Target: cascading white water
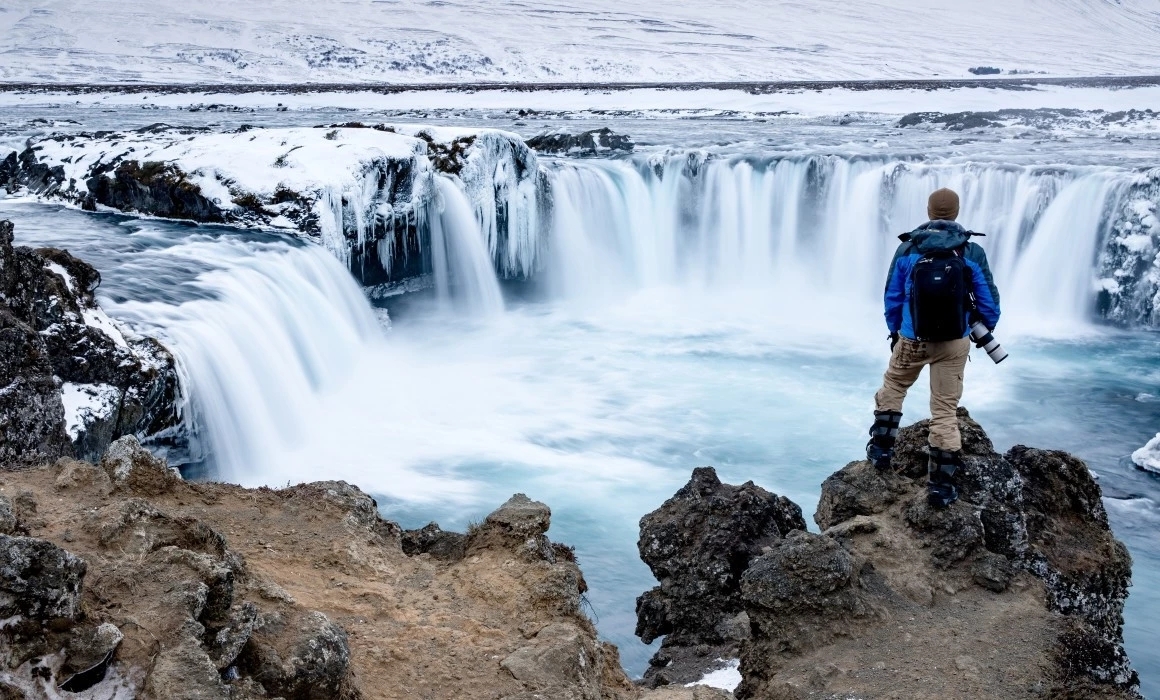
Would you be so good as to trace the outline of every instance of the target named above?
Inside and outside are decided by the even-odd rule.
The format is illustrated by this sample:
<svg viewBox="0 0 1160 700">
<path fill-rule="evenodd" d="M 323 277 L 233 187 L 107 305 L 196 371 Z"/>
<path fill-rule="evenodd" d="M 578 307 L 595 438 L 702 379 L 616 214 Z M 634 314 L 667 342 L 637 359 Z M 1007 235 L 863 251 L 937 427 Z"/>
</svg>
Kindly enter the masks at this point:
<svg viewBox="0 0 1160 700">
<path fill-rule="evenodd" d="M 446 176 L 438 176 L 435 180 L 435 195 L 427 205 L 433 210 L 428 213 L 431 243 L 433 272 L 437 295 L 443 304 L 457 306 L 475 315 L 491 315 L 503 311 L 503 297 L 478 219 L 458 183 Z"/>
<path fill-rule="evenodd" d="M 191 400 L 189 420 L 203 453 L 212 454 L 216 468 L 231 480 L 246 482 L 274 472 L 277 459 L 285 455 L 271 446 L 283 446 L 288 453 L 301 445 L 306 425 L 316 418 L 302 409 L 303 400 L 344 381 L 366 347 L 381 341 L 382 328 L 356 284 L 336 260 L 318 247 L 260 246 L 226 241 L 188 243 L 180 248 L 181 254 L 220 266 L 197 279 L 203 297 L 175 305 L 164 302 L 128 302 L 113 306 L 114 313 L 139 328 L 154 329 L 178 355 Z"/>
<path fill-rule="evenodd" d="M 977 240 L 987 249 L 1000 289 L 1009 292 L 1007 311 L 1041 330 L 1089 320 L 1095 293 L 1096 255 L 1132 174 L 1107 168 L 1060 169 L 970 164 L 935 164 L 822 156 L 761 161 L 719 159 L 706 162 L 687 155 L 653 163 L 634 161 L 597 161 L 558 163 L 552 173 L 552 196 L 555 209 L 547 282 L 564 296 L 590 297 L 610 289 L 640 288 L 658 284 L 691 284 L 703 287 L 770 286 L 791 301 L 803 295 L 839 296 L 854 300 L 877 299 L 899 235 L 925 220 L 926 196 L 945 185 L 960 191 L 963 204 L 959 222 L 989 237 Z"/>
</svg>

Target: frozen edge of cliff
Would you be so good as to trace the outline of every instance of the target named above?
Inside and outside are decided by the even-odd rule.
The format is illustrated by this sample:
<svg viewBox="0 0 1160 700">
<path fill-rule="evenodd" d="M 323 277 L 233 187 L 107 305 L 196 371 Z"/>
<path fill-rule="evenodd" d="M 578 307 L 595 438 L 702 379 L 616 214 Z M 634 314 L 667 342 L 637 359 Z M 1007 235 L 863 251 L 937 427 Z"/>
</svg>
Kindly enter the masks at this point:
<svg viewBox="0 0 1160 700">
<path fill-rule="evenodd" d="M 438 176 L 453 177 L 471 202 L 479 230 L 500 275 L 525 277 L 533 273 L 540 257 L 542 212 L 538 193 L 542 177 L 535 153 L 515 134 L 493 129 L 378 125 L 371 127 L 353 123 L 328 127 L 248 128 L 226 133 L 156 125 L 134 131 L 51 135 L 0 162 L 0 182 L 11 191 L 21 188 L 41 197 L 63 200 L 90 210 L 102 208 L 164 217 L 295 232 L 318 238 L 367 285 L 393 282 L 430 272 L 428 222 L 441 211 L 434 184 Z"/>
</svg>

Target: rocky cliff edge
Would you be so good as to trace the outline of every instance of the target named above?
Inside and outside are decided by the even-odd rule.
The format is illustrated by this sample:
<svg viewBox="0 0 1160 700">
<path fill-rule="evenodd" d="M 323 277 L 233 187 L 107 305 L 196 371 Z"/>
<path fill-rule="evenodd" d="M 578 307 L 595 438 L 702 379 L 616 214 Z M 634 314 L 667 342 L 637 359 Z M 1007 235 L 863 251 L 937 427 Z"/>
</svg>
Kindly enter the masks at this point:
<svg viewBox="0 0 1160 700">
<path fill-rule="evenodd" d="M 821 534 L 808 533 L 797 506 L 750 483 L 738 487 L 721 483 L 712 469 L 698 469 L 687 486 L 641 522 L 640 553 L 661 584 L 638 599 L 638 634 L 646 638 L 667 634 L 645 678 L 652 685 L 689 682 L 739 655 L 742 678 L 736 697 L 787 700 L 846 698 L 1138 698 L 1138 679 L 1123 648 L 1123 608 L 1131 578 L 1131 556 L 1110 530 L 1099 487 L 1084 462 L 1066 453 L 1018 446 L 1000 455 L 979 425 L 960 409 L 965 465 L 958 476 L 962 498 L 946 510 L 930 509 L 925 500 L 927 421 L 902 429 L 893 471 L 879 472 L 865 460 L 851 463 L 825 480 L 815 519 Z"/>
</svg>

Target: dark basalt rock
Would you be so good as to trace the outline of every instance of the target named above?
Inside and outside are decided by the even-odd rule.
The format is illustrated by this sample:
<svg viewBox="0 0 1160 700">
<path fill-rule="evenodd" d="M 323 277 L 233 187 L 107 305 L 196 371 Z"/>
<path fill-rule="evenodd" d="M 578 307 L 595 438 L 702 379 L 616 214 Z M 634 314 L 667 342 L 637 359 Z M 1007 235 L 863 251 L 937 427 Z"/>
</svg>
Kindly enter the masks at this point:
<svg viewBox="0 0 1160 700">
<path fill-rule="evenodd" d="M 614 133 L 611 129 L 605 127 L 600 129 L 587 131 L 580 134 L 571 134 L 560 132 L 551 132 L 538 135 L 526 141 L 527 145 L 539 153 L 578 156 L 589 156 L 606 155 L 610 153 L 632 153 L 634 146 L 631 137 Z"/>
<path fill-rule="evenodd" d="M 0 397 L 0 465 L 49 461 L 65 455 L 96 459 L 114 439 L 128 433 L 155 437 L 162 444 L 176 447 L 180 443 L 179 386 L 173 357 L 155 339 L 125 339 L 100 319 L 94 293 L 101 280 L 97 270 L 65 251 L 51 248 L 33 249 L 13 246 L 13 225 L 0 220 L 0 384 L 8 388 Z M 108 402 L 103 413 L 91 415 L 77 427 L 74 436 L 67 436 L 61 382 L 105 390 Z"/>
<path fill-rule="evenodd" d="M 76 618 L 80 611 L 81 590 L 87 566 L 83 560 L 45 540 L 35 538 L 0 535 L 0 618 L 20 616 L 41 624 Z"/>
<path fill-rule="evenodd" d="M 99 167 L 92 171 L 86 183 L 89 195 L 97 203 L 124 211 L 136 211 L 163 217 L 208 222 L 222 222 L 226 220 L 220 207 L 203 195 L 199 186 L 189 181 L 186 174 L 174 165 L 158 162 L 128 160 Z"/>
<path fill-rule="evenodd" d="M 433 558 L 445 561 L 457 561 L 463 558 L 466 552 L 467 537 L 460 533 L 442 530 L 437 523 L 432 522 L 422 528 L 403 531 L 401 542 L 403 551 L 409 556 L 415 556 L 426 553 L 430 554 Z"/>
<path fill-rule="evenodd" d="M 660 508 L 642 518 L 638 550 L 661 584 L 637 598 L 637 636 L 647 643 L 663 635 L 665 640 L 644 677 L 651 684 L 684 683 L 696 680 L 715 665 L 717 659 L 735 657 L 741 640 L 749 634 L 741 593 L 741 578 L 753 559 L 792 531 L 806 529 L 800 509 L 794 503 L 748 482 L 738 487 L 721 483 L 712 467 L 694 469 L 691 480 Z"/>
<path fill-rule="evenodd" d="M 0 464 L 47 461 L 71 453 L 72 448 L 65 430 L 65 419 L 60 387 L 55 380 L 49 355 L 43 340 L 35 330 L 0 306 L 0 383 L 6 388 L 0 394 Z"/>
</svg>

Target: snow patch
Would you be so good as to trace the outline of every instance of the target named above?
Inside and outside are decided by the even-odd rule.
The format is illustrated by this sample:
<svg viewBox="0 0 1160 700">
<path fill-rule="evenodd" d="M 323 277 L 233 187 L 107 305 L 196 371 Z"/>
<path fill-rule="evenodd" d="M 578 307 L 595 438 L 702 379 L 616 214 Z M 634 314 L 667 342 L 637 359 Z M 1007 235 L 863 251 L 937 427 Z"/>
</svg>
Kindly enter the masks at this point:
<svg viewBox="0 0 1160 700">
<path fill-rule="evenodd" d="M 742 677 L 739 668 L 740 663 L 739 659 L 724 660 L 723 658 L 717 660 L 726 663 L 724 667 L 705 674 L 700 680 L 685 685 L 691 687 L 698 685 L 702 685 L 733 692 L 742 681 Z"/>
<path fill-rule="evenodd" d="M 119 346 L 128 349 L 129 345 L 120 330 L 112 319 L 100 308 L 95 307 L 82 310 L 83 319 L 85 324 L 99 330 L 110 338 Z"/>
<path fill-rule="evenodd" d="M 27 661 L 15 670 L 0 672 L 0 681 L 22 691 L 23 697 L 47 700 L 132 700 L 137 697 L 139 687 L 144 675 L 141 669 L 134 668 L 126 670 L 119 664 L 110 665 L 104 679 L 87 690 L 77 693 L 62 691 L 56 686 L 65 679 L 59 676 L 66 657 L 63 650 L 57 653 Z"/>
<path fill-rule="evenodd" d="M 105 384 L 89 384 L 63 383 L 62 388 L 62 400 L 65 409 L 66 429 L 71 440 L 76 441 L 82 432 L 94 422 L 111 418 L 117 410 L 122 395 L 118 388 Z"/>
<path fill-rule="evenodd" d="M 65 268 L 57 263 L 48 260 L 46 268 L 63 279 L 69 291 L 75 294 L 77 291 L 74 278 L 71 275 Z"/>
</svg>

